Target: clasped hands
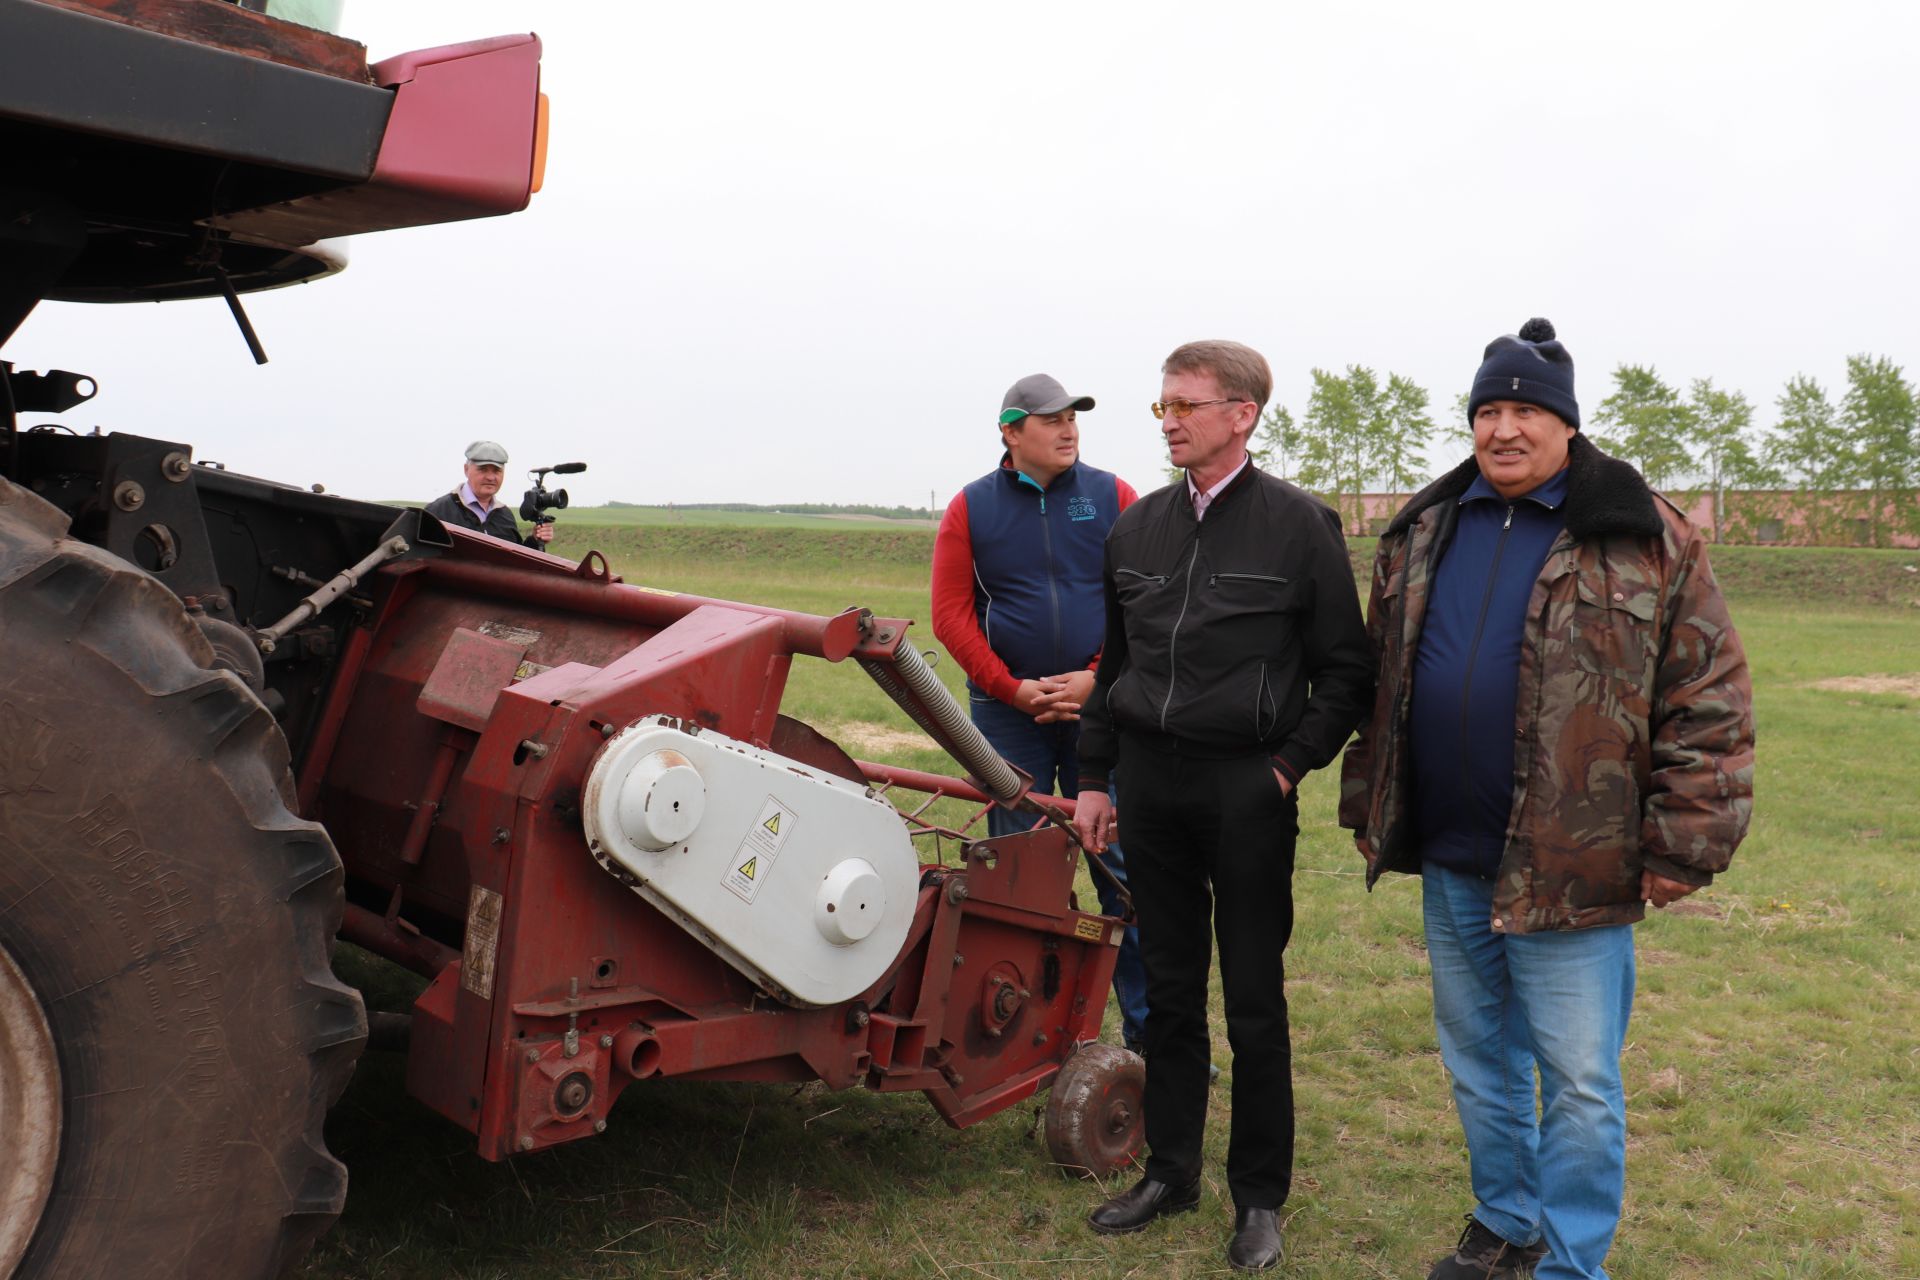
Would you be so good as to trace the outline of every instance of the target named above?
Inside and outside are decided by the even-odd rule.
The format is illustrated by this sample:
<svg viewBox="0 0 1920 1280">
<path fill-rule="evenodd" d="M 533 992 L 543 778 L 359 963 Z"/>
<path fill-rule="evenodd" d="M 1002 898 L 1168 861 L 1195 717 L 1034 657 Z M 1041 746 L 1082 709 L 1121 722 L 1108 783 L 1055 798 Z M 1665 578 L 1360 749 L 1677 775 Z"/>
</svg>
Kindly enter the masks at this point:
<svg viewBox="0 0 1920 1280">
<path fill-rule="evenodd" d="M 1092 670 L 1080 670 L 1042 678 L 1020 680 L 1013 704 L 1018 710 L 1034 718 L 1035 722 L 1043 724 L 1079 720 L 1079 712 L 1090 694 L 1096 678 Z"/>
</svg>

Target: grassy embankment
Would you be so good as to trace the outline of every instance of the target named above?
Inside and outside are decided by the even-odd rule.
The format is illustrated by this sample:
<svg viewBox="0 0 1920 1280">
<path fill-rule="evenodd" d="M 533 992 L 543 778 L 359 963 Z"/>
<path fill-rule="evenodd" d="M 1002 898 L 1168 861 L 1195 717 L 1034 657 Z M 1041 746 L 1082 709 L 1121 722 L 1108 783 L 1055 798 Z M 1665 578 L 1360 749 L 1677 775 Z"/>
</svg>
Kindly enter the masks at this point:
<svg viewBox="0 0 1920 1280">
<path fill-rule="evenodd" d="M 1626 1061 L 1631 1133 L 1628 1213 L 1610 1267 L 1619 1280 L 1920 1276 L 1920 786 L 1920 574 L 1920 554 L 1730 548 L 1715 557 L 1752 659 L 1760 728 L 1759 796 L 1752 835 L 1723 881 L 1639 928 L 1640 995 Z M 1262 1085 L 1233 1075 L 1215 993 L 1216 1056 L 1225 1070 L 1210 1115 L 1206 1196 L 1200 1212 L 1118 1241 L 1089 1235 L 1080 1220 L 1101 1191 L 1049 1168 L 1030 1103 L 961 1133 L 947 1129 L 920 1099 L 770 1086 L 663 1083 L 629 1090 L 604 1138 L 498 1166 L 477 1160 L 468 1137 L 405 1099 L 398 1060 L 370 1055 L 329 1128 L 354 1174 L 346 1214 L 304 1273 L 317 1277 L 1195 1276 L 1221 1273 L 1230 1217 L 1222 1175 L 1230 1091 Z M 1299 921 L 1289 955 L 1299 1113 L 1298 1177 L 1288 1211 L 1289 1277 L 1422 1275 L 1469 1205 L 1464 1160 L 1431 1025 L 1415 883 L 1398 877 L 1364 893 L 1349 842 L 1333 828 L 1331 779 L 1307 784 L 1296 883 Z M 601 546 L 631 581 L 828 613 L 855 602 L 884 614 L 925 619 L 927 532 L 799 535 L 777 531 L 592 530 L 573 523 L 560 547 Z M 937 768 L 938 754 L 911 748 L 912 727 L 848 664 L 796 663 L 786 709 L 838 735 L 858 754 Z"/>
</svg>

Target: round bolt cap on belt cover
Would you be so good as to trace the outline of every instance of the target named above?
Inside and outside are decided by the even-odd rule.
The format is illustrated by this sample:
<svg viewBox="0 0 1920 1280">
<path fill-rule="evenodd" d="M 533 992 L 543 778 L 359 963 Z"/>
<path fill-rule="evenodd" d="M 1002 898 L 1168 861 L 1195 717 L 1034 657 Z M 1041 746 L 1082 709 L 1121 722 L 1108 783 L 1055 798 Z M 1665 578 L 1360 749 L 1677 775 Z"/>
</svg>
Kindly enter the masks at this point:
<svg viewBox="0 0 1920 1280">
<path fill-rule="evenodd" d="M 621 828 L 639 848 L 658 853 L 687 840 L 703 817 L 706 800 L 706 783 L 689 758 L 677 750 L 663 749 L 649 753 L 635 764 L 620 790 L 618 808 Z"/>
<path fill-rule="evenodd" d="M 853 858 L 840 861 L 824 876 L 815 897 L 814 911 L 816 927 L 826 940 L 836 946 L 852 945 L 867 937 L 880 922 L 886 907 L 885 886 L 876 869 L 864 859 Z"/>
</svg>

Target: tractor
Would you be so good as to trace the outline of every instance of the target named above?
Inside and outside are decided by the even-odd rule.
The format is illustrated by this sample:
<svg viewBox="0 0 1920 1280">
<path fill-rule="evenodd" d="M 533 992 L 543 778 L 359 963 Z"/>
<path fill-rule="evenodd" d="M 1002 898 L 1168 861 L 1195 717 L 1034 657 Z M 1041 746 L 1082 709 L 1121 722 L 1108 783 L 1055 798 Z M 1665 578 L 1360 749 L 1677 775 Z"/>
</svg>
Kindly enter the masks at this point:
<svg viewBox="0 0 1920 1280">
<path fill-rule="evenodd" d="M 348 1172 L 325 1149 L 321 1124 L 370 1039 L 364 1004 L 330 967 L 338 938 L 424 978 L 411 1014 L 375 1020 L 376 1043 L 406 1053 L 406 1089 L 497 1161 L 604 1133 L 615 1099 L 654 1080 L 793 1081 L 921 1094 L 959 1127 L 1050 1089 L 1045 1127 L 1054 1161 L 1100 1174 L 1130 1159 L 1141 1143 L 1139 1059 L 1097 1041 L 1122 922 L 1076 908 L 1071 803 L 1043 797 L 988 746 L 909 640 L 909 621 L 853 608 L 825 618 L 626 583 L 599 552 L 575 562 L 442 524 L 429 515 L 250 476 L 196 459 L 192 443 L 60 424 L 98 389 L 85 373 L 0 366 L 0 1133 L 0 1277 L 268 1276 L 292 1267 L 343 1208 Z M 281 0 L 0 0 L 0 344 L 42 300 L 105 303 L 223 297 L 258 359 L 242 296 L 340 271 L 342 236 L 521 211 L 542 183 L 547 122 L 537 37 L 517 34 L 369 61 L 359 43 L 281 15 Z M 780 707 L 794 660 L 857 663 L 965 772 L 952 778 L 863 763 Z M 906 794 L 1023 810 L 1033 828 L 981 840 Z"/>
</svg>

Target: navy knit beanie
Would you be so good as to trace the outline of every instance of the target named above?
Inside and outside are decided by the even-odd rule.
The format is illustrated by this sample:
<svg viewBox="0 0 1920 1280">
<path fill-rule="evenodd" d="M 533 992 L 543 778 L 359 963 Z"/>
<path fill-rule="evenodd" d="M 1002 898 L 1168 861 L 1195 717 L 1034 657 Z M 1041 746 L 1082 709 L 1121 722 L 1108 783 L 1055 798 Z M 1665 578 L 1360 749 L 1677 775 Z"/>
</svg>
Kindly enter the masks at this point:
<svg viewBox="0 0 1920 1280">
<path fill-rule="evenodd" d="M 1495 400 L 1513 400 L 1545 407 L 1577 430 L 1580 425 L 1579 409 L 1574 390 L 1574 368 L 1571 355 L 1557 339 L 1554 327 L 1547 319 L 1535 318 L 1526 322 L 1517 334 L 1498 337 L 1488 345 L 1470 392 L 1468 419 L 1471 424 L 1480 406 Z"/>
</svg>

